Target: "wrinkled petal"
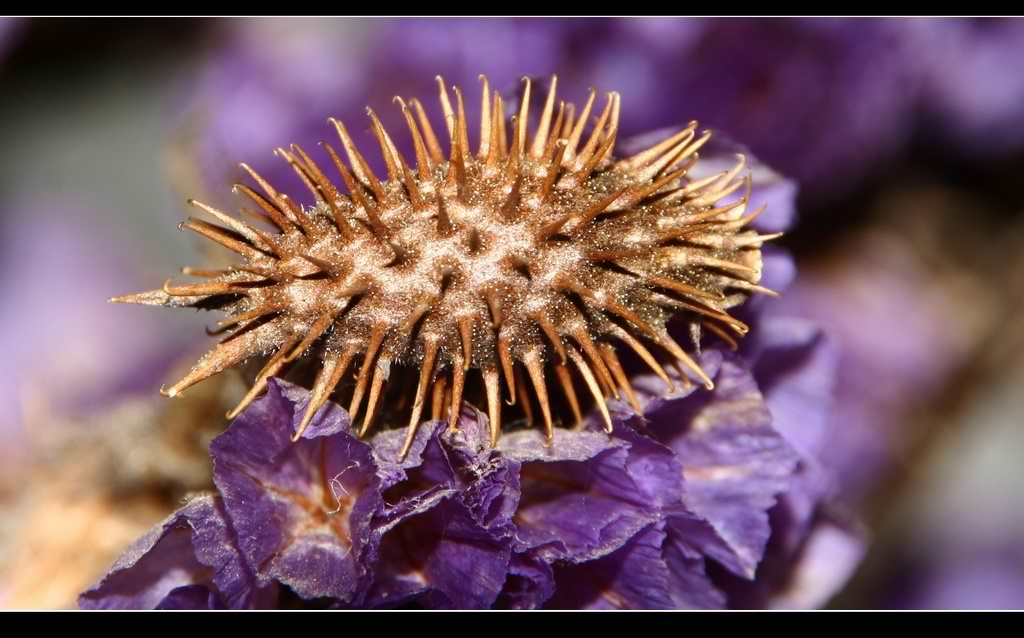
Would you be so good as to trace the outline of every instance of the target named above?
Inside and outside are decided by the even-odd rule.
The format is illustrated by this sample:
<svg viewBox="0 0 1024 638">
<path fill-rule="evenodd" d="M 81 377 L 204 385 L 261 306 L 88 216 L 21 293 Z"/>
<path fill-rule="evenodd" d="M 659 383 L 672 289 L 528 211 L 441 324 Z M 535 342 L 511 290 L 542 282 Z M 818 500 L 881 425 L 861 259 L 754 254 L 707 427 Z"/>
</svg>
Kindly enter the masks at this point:
<svg viewBox="0 0 1024 638">
<path fill-rule="evenodd" d="M 519 500 L 518 464 L 505 462 L 499 452 L 480 444 L 488 429 L 486 418 L 474 409 L 465 409 L 458 429 L 451 431 L 440 421 L 422 425 L 414 448 L 398 471 L 385 470 L 401 478 L 384 492 L 386 511 L 377 521 L 381 535 L 380 558 L 368 604 L 379 607 L 396 607 L 410 602 L 432 608 L 487 608 L 494 602 L 503 585 L 508 568 L 515 528 L 511 521 Z M 374 439 L 384 441 L 377 454 L 386 458 L 396 443 L 386 434 Z"/>
<path fill-rule="evenodd" d="M 240 540 L 240 546 L 248 563 L 263 581 L 280 581 L 304 598 L 333 597 L 348 602 L 359 599 L 368 586 L 376 536 L 370 533 L 372 517 L 382 506 L 377 468 L 371 448 L 350 434 L 348 414 L 335 404 L 327 404 L 296 444 L 289 439 L 302 415 L 308 393 L 283 382 L 272 381 L 265 396 L 252 404 L 226 431 L 211 443 L 215 481 Z"/>
<path fill-rule="evenodd" d="M 200 562 L 213 570 L 212 580 L 223 599 L 223 604 L 232 609 L 253 608 L 259 609 L 273 604 L 276 599 L 276 587 L 258 587 L 255 575 L 246 563 L 240 551 L 237 535 L 228 519 L 223 499 L 210 497 L 195 500 L 183 509 L 193 532 L 192 541 L 196 557 Z"/>
<path fill-rule="evenodd" d="M 767 512 L 775 503 L 778 495 L 789 488 L 799 457 L 773 427 L 771 415 L 753 378 L 735 355 L 706 352 L 701 363 L 721 357 L 721 366 L 714 378 L 716 386 L 712 392 L 702 391 L 684 400 L 665 399 L 651 404 L 653 409 L 644 413 L 656 437 L 677 452 L 683 465 L 686 490 L 683 501 L 689 509 L 712 526 L 715 539 L 701 532 L 692 539 L 693 545 L 735 573 L 752 578 L 771 532 Z"/>
<path fill-rule="evenodd" d="M 675 607 L 670 591 L 670 574 L 668 564 L 662 559 L 662 546 L 666 536 L 661 522 L 649 526 L 633 536 L 626 544 L 604 557 L 582 563 L 560 565 L 555 568 L 556 594 L 545 607 L 557 609 L 671 609 Z"/>
<path fill-rule="evenodd" d="M 420 425 L 412 446 L 404 459 L 399 460 L 399 453 L 403 445 L 406 434 L 404 430 L 399 429 L 385 430 L 374 435 L 370 442 L 373 449 L 384 489 L 392 486 L 407 478 L 407 470 L 419 468 L 432 474 L 441 473 L 428 479 L 432 482 L 447 484 L 453 480 L 450 468 L 446 462 L 438 463 L 444 454 L 439 447 L 438 435 L 445 422 L 431 421 Z"/>
<path fill-rule="evenodd" d="M 135 543 L 122 555 L 104 578 L 80 597 L 79 604 L 82 609 L 136 609 L 181 608 L 192 605 L 202 608 L 258 608 L 273 604 L 276 597 L 273 588 L 258 588 L 255 577 L 242 559 L 234 533 L 226 519 L 222 503 L 218 497 L 208 496 L 195 499 L 152 529 Z M 204 600 L 201 589 L 209 593 Z"/>
<path fill-rule="evenodd" d="M 212 610 L 225 608 L 214 591 L 203 585 L 188 585 L 173 589 L 155 608 L 159 610 Z"/>
<path fill-rule="evenodd" d="M 712 576 L 717 585 L 728 593 L 729 607 L 743 609 L 815 609 L 824 606 L 849 580 L 862 561 L 868 547 L 868 534 L 862 526 L 856 522 L 841 520 L 827 513 L 821 513 L 816 518 L 801 546 L 793 553 L 773 545 L 763 561 L 756 580 L 750 581 L 722 572 Z"/>
<path fill-rule="evenodd" d="M 627 442 L 629 451 L 626 461 L 626 469 L 645 498 L 661 510 L 673 511 L 682 505 L 684 488 L 683 467 L 678 456 L 672 449 L 654 439 L 647 431 L 644 418 L 627 405 L 618 401 L 609 409 L 613 414 L 613 435 L 615 439 Z M 595 429 L 599 428 L 597 418 L 592 418 L 590 423 Z"/>
<path fill-rule="evenodd" d="M 509 460 L 506 454 L 491 448 L 488 417 L 478 410 L 466 407 L 463 412 L 456 431 L 444 430 L 442 439 L 454 472 L 462 487 L 462 500 L 482 527 L 494 530 L 503 529 L 510 535 L 515 532 L 512 520 L 519 504 L 520 490 L 519 462 Z"/>
<path fill-rule="evenodd" d="M 508 575 L 503 589 L 494 607 L 502 609 L 538 609 L 554 595 L 555 591 L 554 573 L 550 564 L 546 561 L 532 553 L 513 553 L 510 562 Z"/>
<path fill-rule="evenodd" d="M 373 443 L 386 488 L 383 493 L 384 512 L 378 517 L 374 524 L 382 533 L 409 516 L 426 511 L 448 496 L 457 491 L 461 484 L 451 465 L 446 448 L 442 444 L 439 435 L 444 425 L 441 421 L 422 424 L 416 443 L 406 458 L 401 462 L 387 461 L 396 457 L 405 433 L 398 430 L 387 431 L 374 438 Z"/>
<path fill-rule="evenodd" d="M 663 547 L 663 558 L 669 567 L 669 591 L 676 609 L 723 609 L 726 605 L 726 594 L 717 588 L 707 574 L 704 556 L 686 541 L 686 535 L 676 529 L 675 522 L 680 520 L 677 515 L 666 526 L 667 537 Z"/>
<path fill-rule="evenodd" d="M 512 463 L 520 464 L 519 477 L 522 492 L 514 520 L 517 530 L 515 542 L 517 552 L 532 549 L 547 560 L 583 561 L 599 557 L 621 546 L 638 531 L 660 519 L 656 500 L 642 491 L 628 469 L 630 452 L 627 442 L 597 432 L 555 430 L 555 440 L 549 449 L 544 447 L 542 434 L 536 430 L 525 430 L 503 436 L 499 448 Z"/>
<path fill-rule="evenodd" d="M 760 322 L 747 354 L 753 365 L 753 373 L 773 415 L 773 427 L 780 432 L 801 456 L 800 466 L 795 475 L 793 485 L 781 499 L 779 507 L 786 510 L 775 527 L 775 535 L 792 551 L 805 537 L 818 505 L 831 499 L 836 492 L 837 480 L 834 472 L 823 463 L 824 450 L 834 441 L 834 424 L 830 418 L 839 366 L 839 349 L 816 325 L 805 320 L 776 318 L 772 317 Z"/>
<path fill-rule="evenodd" d="M 81 609 L 153 609 L 173 590 L 196 583 L 203 579 L 205 568 L 195 557 L 191 541 L 191 532 L 180 513 L 175 513 L 128 548 L 100 583 L 86 591 L 78 600 Z"/>
<path fill-rule="evenodd" d="M 453 493 L 425 511 L 411 516 L 394 527 L 383 536 L 380 547 L 380 564 L 376 571 L 374 584 L 367 602 L 370 606 L 392 606 L 415 597 L 424 605 L 439 608 L 477 609 L 490 607 L 502 589 L 511 556 L 511 538 L 498 536 L 479 525 L 468 508 Z"/>
</svg>

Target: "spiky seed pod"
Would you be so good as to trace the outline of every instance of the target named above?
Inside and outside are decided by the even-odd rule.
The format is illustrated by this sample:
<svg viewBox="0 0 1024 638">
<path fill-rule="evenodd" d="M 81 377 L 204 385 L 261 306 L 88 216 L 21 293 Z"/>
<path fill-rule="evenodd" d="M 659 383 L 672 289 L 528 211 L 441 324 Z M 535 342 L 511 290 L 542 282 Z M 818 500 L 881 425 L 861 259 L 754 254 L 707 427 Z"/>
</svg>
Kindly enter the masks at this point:
<svg viewBox="0 0 1024 638">
<path fill-rule="evenodd" d="M 452 102 L 439 76 L 440 98 L 450 143 L 447 159 L 419 101 L 396 99 L 411 133 L 416 162 L 410 165 L 372 111 L 368 113 L 388 171 L 386 181 L 375 175 L 342 123 L 332 119 L 348 163 L 327 143 L 322 144 L 349 194 L 344 195 L 321 167 L 299 146 L 275 151 L 294 168 L 316 201 L 310 208 L 299 204 L 242 164 L 265 194 L 237 185 L 275 230 L 265 231 L 198 202 L 189 202 L 216 218 L 223 226 L 191 218 L 182 225 L 240 254 L 244 262 L 226 271 L 183 270 L 202 282 L 164 285 L 162 289 L 113 299 L 118 302 L 222 310 L 225 338 L 180 381 L 162 392 L 169 397 L 248 358 L 271 352 L 249 393 L 229 417 L 241 411 L 290 363 L 310 351 L 322 360 L 297 438 L 346 374 L 356 375 L 349 409 L 354 422 L 363 410 L 362 434 L 370 427 L 394 366 L 418 368 L 418 377 L 408 389 L 412 405 L 403 457 L 411 445 L 429 394 L 434 398 L 433 417 L 441 417 L 447 401 L 450 426 L 456 428 L 468 372 L 480 370 L 494 443 L 500 434 L 502 385 L 510 403 L 532 390 L 551 441 L 553 420 L 548 391 L 551 370 L 578 419 L 579 405 L 570 371 L 577 373 L 611 428 L 605 401 L 621 389 L 627 400 L 637 402 L 612 344 L 625 344 L 671 386 L 670 379 L 644 342 L 658 346 L 711 389 L 711 379 L 669 335 L 665 323 L 675 315 L 689 322 L 695 340 L 703 326 L 734 344 L 730 332 L 741 337 L 748 328 L 726 312 L 752 292 L 771 292 L 759 286 L 763 237 L 746 226 L 761 210 L 747 213 L 751 184 L 741 156 L 733 169 L 698 181 L 687 177 L 710 133 L 697 134 L 697 122 L 640 154 L 618 161 L 613 155 L 620 113 L 620 95 L 610 92 L 588 135 L 597 96 L 594 90 L 575 119 L 573 106 L 557 102 L 554 77 L 535 131 L 529 132 L 530 79 L 517 115 L 505 122 L 503 98 L 484 81 L 480 138 L 475 154 L 471 149 L 462 93 L 456 86 Z"/>
</svg>

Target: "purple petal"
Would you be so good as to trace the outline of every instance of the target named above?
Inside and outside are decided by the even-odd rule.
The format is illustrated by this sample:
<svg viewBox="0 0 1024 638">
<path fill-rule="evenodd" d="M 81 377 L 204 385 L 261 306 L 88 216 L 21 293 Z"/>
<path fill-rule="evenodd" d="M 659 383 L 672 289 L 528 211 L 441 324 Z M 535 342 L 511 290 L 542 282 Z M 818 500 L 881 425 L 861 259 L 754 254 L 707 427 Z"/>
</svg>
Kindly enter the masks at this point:
<svg viewBox="0 0 1024 638">
<path fill-rule="evenodd" d="M 203 581 L 206 567 L 195 558 L 191 537 L 191 531 L 182 512 L 176 512 L 129 547 L 101 581 L 80 596 L 78 605 L 82 609 L 154 609 L 173 590 Z"/>
<path fill-rule="evenodd" d="M 548 560 L 582 561 L 599 557 L 621 546 L 638 531 L 659 519 L 657 501 L 641 489 L 629 470 L 630 451 L 626 442 L 601 433 L 581 431 L 577 432 L 558 429 L 551 448 L 543 447 L 543 436 L 539 431 L 529 430 L 511 433 L 502 438 L 498 448 L 513 462 L 520 463 L 519 478 L 522 492 L 514 520 L 517 529 L 516 550 L 535 549 L 538 555 Z"/>
<path fill-rule="evenodd" d="M 672 382 L 674 388 L 671 392 L 669 388 L 657 375 L 648 373 L 645 366 L 639 374 L 631 375 L 631 381 L 638 399 L 646 424 L 650 414 L 658 412 L 668 404 L 676 406 L 686 405 L 689 397 L 706 393 L 700 382 L 695 382 L 693 376 L 680 374 L 680 370 L 675 366 L 664 366 L 664 371 Z M 714 379 L 718 373 L 722 362 L 722 352 L 716 349 L 711 349 L 704 352 L 699 358 L 700 366 L 710 378 Z M 617 413 L 625 418 L 633 411 L 620 403 Z M 663 440 L 659 433 L 648 430 L 656 440 Z M 677 334 L 680 340 L 688 338 L 685 334 Z M 686 424 L 679 423 L 680 428 Z"/>
<path fill-rule="evenodd" d="M 864 557 L 868 543 L 868 534 L 859 524 L 840 521 L 829 514 L 819 514 L 803 543 L 796 551 L 790 552 L 773 543 L 760 568 L 756 580 L 750 581 L 722 572 L 714 575 L 715 582 L 728 593 L 729 607 L 736 608 L 816 609 L 824 606 L 848 581 Z"/>
<path fill-rule="evenodd" d="M 155 608 L 159 610 L 212 610 L 225 608 L 214 591 L 203 585 L 188 585 L 173 589 Z"/>
<path fill-rule="evenodd" d="M 198 604 L 200 608 L 224 607 L 247 608 L 270 606 L 277 598 L 273 588 L 257 588 L 256 579 L 244 563 L 219 498 L 209 496 L 196 499 L 155 527 L 131 546 L 119 559 L 104 578 L 80 597 L 79 604 L 82 609 L 150 609 Z M 198 593 L 202 589 L 209 592 L 208 601 L 201 601 Z"/>
<path fill-rule="evenodd" d="M 752 372 L 773 416 L 773 425 L 804 458 L 816 458 L 829 441 L 829 416 L 835 388 L 840 351 L 814 322 L 799 319 L 767 318 L 760 323 L 745 352 L 752 364 Z"/>
<path fill-rule="evenodd" d="M 481 527 L 470 511 L 453 493 L 432 507 L 405 519 L 385 533 L 380 545 L 380 563 L 375 573 L 375 580 L 366 604 L 373 606 L 392 606 L 416 598 L 421 605 L 438 608 L 479 609 L 491 607 L 502 588 L 511 555 L 511 540 Z"/>
<path fill-rule="evenodd" d="M 518 464 L 496 461 L 475 475 L 475 479 L 463 492 L 461 496 L 462 501 L 469 509 L 471 514 L 480 526 L 498 533 L 515 534 L 515 528 L 512 522 L 520 501 L 521 488 Z"/>
<path fill-rule="evenodd" d="M 795 263 L 791 255 L 785 250 L 767 243 L 762 249 L 763 274 L 760 285 L 783 294 L 793 283 L 797 275 Z M 771 298 L 761 295 L 755 295 L 748 299 L 747 304 L 759 305 L 771 302 Z"/>
<path fill-rule="evenodd" d="M 506 433 L 499 439 L 498 448 L 505 458 L 522 464 L 536 462 L 585 462 L 607 450 L 624 446 L 624 442 L 615 440 L 602 433 L 587 431 L 573 431 L 555 427 L 553 443 L 546 447 L 543 433 L 533 429 Z"/>
<path fill-rule="evenodd" d="M 418 430 L 412 446 L 404 459 L 399 460 L 399 453 L 403 445 L 406 434 L 402 429 L 385 430 L 374 435 L 370 442 L 373 449 L 384 489 L 388 488 L 406 479 L 408 470 L 423 467 L 434 476 L 428 480 L 446 484 L 454 479 L 446 460 L 442 462 L 444 454 L 439 446 L 438 433 L 445 425 L 440 420 L 421 424 Z"/>
<path fill-rule="evenodd" d="M 769 606 L 776 609 L 816 609 L 823 606 L 846 585 L 866 554 L 868 542 L 864 531 L 858 528 L 852 528 L 827 520 L 821 520 L 811 530 L 786 582 L 786 586 L 772 595 Z"/>
<path fill-rule="evenodd" d="M 726 605 L 726 595 L 716 587 L 707 574 L 704 556 L 687 542 L 685 535 L 676 529 L 673 519 L 666 526 L 667 538 L 663 547 L 663 557 L 669 568 L 669 587 L 671 597 L 677 609 L 723 609 Z"/>
<path fill-rule="evenodd" d="M 272 607 L 276 601 L 277 587 L 258 587 L 256 577 L 245 561 L 240 551 L 236 533 L 228 519 L 223 500 L 217 497 L 196 499 L 183 509 L 188 522 L 192 529 L 192 542 L 196 557 L 200 562 L 213 570 L 212 581 L 226 606 L 233 609 L 258 609 Z"/>
<path fill-rule="evenodd" d="M 298 442 L 292 444 L 290 437 L 302 415 L 308 393 L 282 382 L 271 381 L 266 396 L 253 403 L 226 431 L 211 443 L 215 481 L 240 540 L 240 546 L 247 561 L 263 581 L 280 581 L 304 598 L 333 597 L 349 603 L 364 595 L 368 586 L 376 536 L 371 533 L 371 518 L 383 507 L 377 468 L 371 448 L 350 434 L 348 413 L 331 403 L 322 409 Z"/>
<path fill-rule="evenodd" d="M 489 421 L 477 408 L 465 406 L 455 430 L 444 429 L 439 436 L 456 479 L 456 484 L 461 493 L 462 502 L 469 507 L 474 517 L 483 527 L 494 530 L 502 528 L 509 534 L 514 534 L 512 519 L 518 505 L 520 492 L 519 463 L 508 458 L 490 445 Z"/>
<path fill-rule="evenodd" d="M 647 527 L 635 535 L 624 546 L 601 558 L 577 564 L 560 564 L 555 568 L 556 594 L 545 606 L 554 609 L 671 609 L 675 607 L 670 590 L 670 573 L 668 565 L 662 558 L 662 546 L 666 537 L 662 522 Z"/>
<path fill-rule="evenodd" d="M 417 446 L 397 471 L 389 470 L 392 475 L 402 477 L 384 492 L 386 511 L 375 523 L 382 538 L 374 585 L 367 603 L 372 606 L 392 607 L 411 603 L 432 608 L 486 608 L 493 603 L 501 589 L 507 571 L 515 528 L 511 521 L 519 499 L 518 463 L 508 462 L 482 441 L 488 439 L 486 418 L 473 408 L 466 408 L 457 429 L 450 432 L 444 422 L 425 423 L 417 437 Z M 381 435 L 383 446 L 377 450 L 379 456 L 388 457 L 393 450 L 391 436 Z"/>
<path fill-rule="evenodd" d="M 721 356 L 721 366 L 714 378 L 716 386 L 712 392 L 702 391 L 687 398 L 652 401 L 645 413 L 650 429 L 658 439 L 676 451 L 683 465 L 686 490 L 684 502 L 688 508 L 711 525 L 715 539 L 701 533 L 690 539 L 693 545 L 735 573 L 752 578 L 771 532 L 767 512 L 775 504 L 777 496 L 789 488 L 799 457 L 771 425 L 771 415 L 753 378 L 735 355 L 707 352 L 700 360 L 710 364 Z"/>
<path fill-rule="evenodd" d="M 374 438 L 375 452 L 386 482 L 386 488 L 383 492 L 384 511 L 375 519 L 374 524 L 378 534 L 382 534 L 410 516 L 425 512 L 465 486 L 458 478 L 449 458 L 449 450 L 441 443 L 440 434 L 445 424 L 441 421 L 422 424 L 416 442 L 407 457 L 401 462 L 391 462 L 387 458 L 396 458 L 405 436 L 404 431 L 394 430 L 382 433 Z"/>
<path fill-rule="evenodd" d="M 628 408 L 630 416 L 625 420 L 618 418 L 613 419 L 613 435 L 616 439 L 628 442 L 629 450 L 626 460 L 626 470 L 646 500 L 648 507 L 655 506 L 663 510 L 674 510 L 681 505 L 684 491 L 683 467 L 678 457 L 673 450 L 637 430 L 642 428 L 641 417 L 622 403 L 618 405 Z"/>
<path fill-rule="evenodd" d="M 757 333 L 749 344 L 748 355 L 753 364 L 753 371 L 773 416 L 773 427 L 780 432 L 802 457 L 791 488 L 780 500 L 780 507 L 786 509 L 774 531 L 791 551 L 804 539 L 819 503 L 830 500 L 836 492 L 837 480 L 834 472 L 822 461 L 825 449 L 834 441 L 834 422 L 830 419 L 839 362 L 839 349 L 813 323 L 798 319 L 768 318 L 759 324 Z"/>
<path fill-rule="evenodd" d="M 538 609 L 555 594 L 554 573 L 549 563 L 537 556 L 529 553 L 516 553 L 512 555 L 509 566 L 509 572 L 502 591 L 494 607 L 502 609 Z"/>
</svg>

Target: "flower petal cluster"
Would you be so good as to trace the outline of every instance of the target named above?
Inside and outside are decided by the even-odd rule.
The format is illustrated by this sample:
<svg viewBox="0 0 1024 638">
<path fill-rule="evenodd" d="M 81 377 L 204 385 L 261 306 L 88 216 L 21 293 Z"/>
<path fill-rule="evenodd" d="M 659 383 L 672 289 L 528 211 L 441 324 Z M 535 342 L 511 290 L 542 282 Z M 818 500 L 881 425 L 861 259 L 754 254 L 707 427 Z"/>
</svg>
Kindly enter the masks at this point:
<svg viewBox="0 0 1024 638">
<path fill-rule="evenodd" d="M 407 458 L 400 462 L 401 431 L 387 431 L 366 442 L 355 437 L 346 411 L 330 403 L 295 444 L 290 441 L 310 395 L 303 389 L 278 380 L 211 445 L 217 494 L 195 498 L 131 547 L 103 580 L 80 598 L 83 608 L 245 608 L 274 606 L 293 599 L 304 606 L 318 601 L 342 608 L 428 607 L 435 608 L 715 608 L 729 605 L 729 590 L 713 577 L 723 571 L 726 581 L 754 581 L 773 533 L 772 515 L 790 494 L 799 502 L 810 466 L 779 428 L 750 368 L 738 354 L 709 349 L 700 360 L 716 381 L 715 391 L 678 388 L 668 395 L 656 377 L 637 379 L 643 414 L 616 402 L 611 436 L 592 423 L 584 430 L 557 430 L 554 445 L 546 447 L 543 433 L 532 428 L 510 432 L 492 449 L 486 415 L 468 406 L 454 431 L 441 421 L 426 424 Z"/>
</svg>

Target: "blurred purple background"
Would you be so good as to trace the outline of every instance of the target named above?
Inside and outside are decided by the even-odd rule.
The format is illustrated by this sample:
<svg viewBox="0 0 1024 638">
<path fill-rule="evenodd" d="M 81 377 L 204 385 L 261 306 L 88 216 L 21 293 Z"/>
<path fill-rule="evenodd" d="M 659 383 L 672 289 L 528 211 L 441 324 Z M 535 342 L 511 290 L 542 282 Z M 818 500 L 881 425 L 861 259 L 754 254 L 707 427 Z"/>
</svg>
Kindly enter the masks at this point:
<svg viewBox="0 0 1024 638">
<path fill-rule="evenodd" d="M 215 19 L 0 19 L 0 136 L 8 149 L 0 158 L 0 349 L 0 460 L 29 467 L 39 453 L 41 436 L 98 427 L 118 401 L 153 396 L 175 367 L 206 346 L 207 316 L 106 305 L 107 297 L 156 286 L 181 266 L 210 260 L 197 243 L 175 232 L 190 196 L 233 209 L 229 185 L 238 180 L 240 160 L 294 189 L 298 183 L 271 149 L 296 141 L 308 149 L 333 135 L 325 119 L 338 116 L 362 142 L 370 139 L 364 107 L 371 106 L 388 126 L 402 126 L 392 96 L 418 97 L 432 110 L 438 73 L 476 99 L 481 72 L 508 99 L 522 76 L 559 76 L 560 93 L 579 103 L 590 86 L 623 94 L 623 137 L 698 120 L 749 147 L 759 158 L 799 185 L 798 226 L 780 242 L 796 256 L 798 278 L 768 314 L 809 318 L 825 326 L 838 351 L 837 404 L 823 453 L 840 475 L 836 501 L 863 518 L 874 540 L 849 585 L 830 604 L 835 607 L 1024 608 L 1024 514 L 1020 386 L 1024 379 L 1024 193 L 1018 179 L 1024 164 L 1024 19 Z M 20 520 L 0 520 L 0 606 L 60 606 L 59 595 L 31 597 L 18 584 Z M 0 498 L 17 500 L 18 489 L 3 488 Z"/>
</svg>

